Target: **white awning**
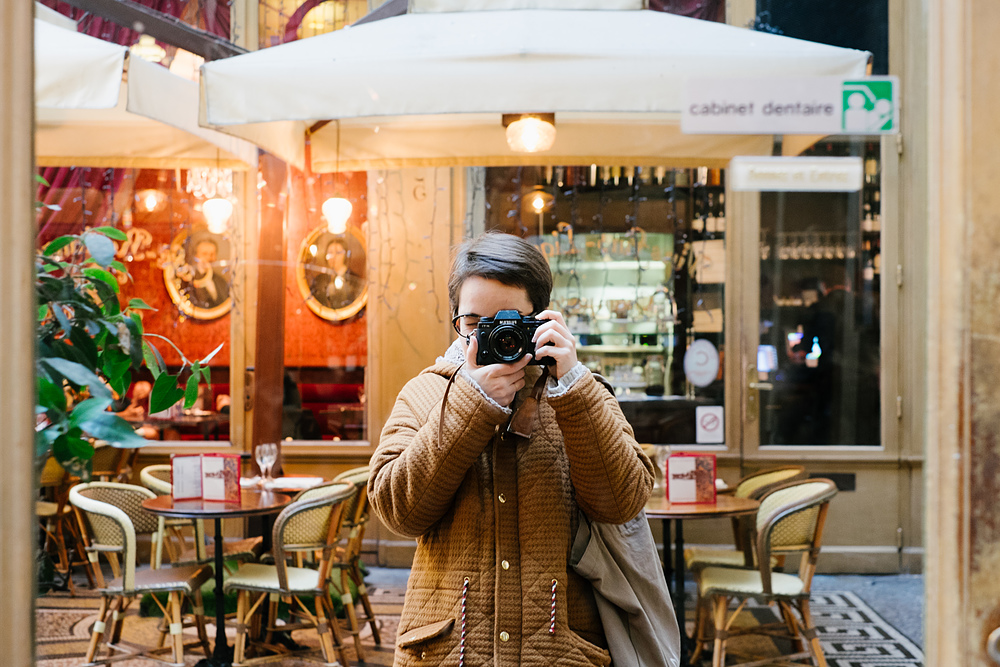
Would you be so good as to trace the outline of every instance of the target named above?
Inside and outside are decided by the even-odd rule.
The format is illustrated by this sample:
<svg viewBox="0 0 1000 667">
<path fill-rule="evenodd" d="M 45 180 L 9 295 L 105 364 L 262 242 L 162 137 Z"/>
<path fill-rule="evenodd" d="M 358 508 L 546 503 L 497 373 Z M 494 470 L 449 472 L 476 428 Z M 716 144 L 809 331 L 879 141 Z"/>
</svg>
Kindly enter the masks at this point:
<svg viewBox="0 0 1000 667">
<path fill-rule="evenodd" d="M 77 166 L 145 168 L 182 168 L 212 166 L 244 170 L 256 167 L 257 147 L 237 138 L 201 127 L 198 123 L 198 84 L 170 73 L 167 69 L 137 58 L 126 58 L 127 48 L 72 31 L 35 18 L 36 128 L 36 163 L 41 166 Z M 123 84 L 123 72 L 128 61 L 128 85 Z"/>
<path fill-rule="evenodd" d="M 206 64 L 202 68 L 202 119 L 205 124 L 243 137 L 243 124 L 283 126 L 284 136 L 295 136 L 322 119 L 338 119 L 311 136 L 312 166 L 317 172 L 335 169 L 340 128 L 340 168 L 464 164 L 586 163 L 612 158 L 624 163 L 683 163 L 703 156 L 723 162 L 735 154 L 771 152 L 771 137 L 682 136 L 677 128 L 682 83 L 686 78 L 825 75 L 864 76 L 869 53 L 646 10 L 595 11 L 544 9 L 410 13 Z M 527 112 L 556 112 L 557 143 L 547 154 L 512 154 L 506 146 L 500 115 Z M 263 147 L 293 162 L 302 149 L 275 141 Z M 427 1 L 423 4 L 448 6 L 444 0 Z"/>
</svg>

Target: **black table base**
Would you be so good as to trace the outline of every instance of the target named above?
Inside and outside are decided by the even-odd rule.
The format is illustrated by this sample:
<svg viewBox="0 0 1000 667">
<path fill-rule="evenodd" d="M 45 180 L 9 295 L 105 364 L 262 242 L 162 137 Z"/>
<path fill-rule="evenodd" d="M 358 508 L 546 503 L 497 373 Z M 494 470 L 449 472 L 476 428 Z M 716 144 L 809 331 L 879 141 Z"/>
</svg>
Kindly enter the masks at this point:
<svg viewBox="0 0 1000 667">
<path fill-rule="evenodd" d="M 214 520 L 215 535 L 214 541 L 215 608 L 216 612 L 216 635 L 214 648 L 211 657 L 197 662 L 196 667 L 231 667 L 233 658 L 233 649 L 228 646 L 225 630 L 225 597 L 223 587 L 223 570 L 224 566 L 223 549 L 222 518 L 217 516 Z"/>
<path fill-rule="evenodd" d="M 664 572 L 666 580 L 671 587 L 671 596 L 680 632 L 681 644 L 680 658 L 681 665 L 686 665 L 689 661 L 691 654 L 695 648 L 696 640 L 688 635 L 686 627 L 686 594 L 684 586 L 685 573 L 683 520 L 662 519 L 663 539 L 663 552 L 662 556 Z M 671 564 L 670 550 L 671 524 L 673 524 L 674 547 L 673 564 Z"/>
</svg>

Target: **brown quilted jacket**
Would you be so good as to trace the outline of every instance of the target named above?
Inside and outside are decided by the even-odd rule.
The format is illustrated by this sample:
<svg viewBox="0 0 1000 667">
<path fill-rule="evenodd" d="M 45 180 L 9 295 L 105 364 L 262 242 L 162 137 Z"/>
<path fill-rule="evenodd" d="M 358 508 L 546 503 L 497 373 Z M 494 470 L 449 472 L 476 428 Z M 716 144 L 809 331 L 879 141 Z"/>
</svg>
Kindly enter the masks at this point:
<svg viewBox="0 0 1000 667">
<path fill-rule="evenodd" d="M 562 396 L 542 399 L 530 441 L 502 439 L 498 430 L 509 418 L 463 378 L 457 377 L 448 395 L 441 442 L 438 437 L 442 398 L 455 366 L 441 360 L 403 387 L 372 459 L 369 492 L 374 510 L 393 531 L 417 538 L 418 543 L 399 628 L 394 665 L 536 666 L 605 665 L 611 664 L 590 585 L 567 564 L 581 508 L 594 521 L 624 524 L 643 508 L 653 484 L 653 466 L 642 452 L 614 397 L 588 372 Z M 540 370 L 529 366 L 529 377 L 519 401 L 529 392 Z"/>
</svg>

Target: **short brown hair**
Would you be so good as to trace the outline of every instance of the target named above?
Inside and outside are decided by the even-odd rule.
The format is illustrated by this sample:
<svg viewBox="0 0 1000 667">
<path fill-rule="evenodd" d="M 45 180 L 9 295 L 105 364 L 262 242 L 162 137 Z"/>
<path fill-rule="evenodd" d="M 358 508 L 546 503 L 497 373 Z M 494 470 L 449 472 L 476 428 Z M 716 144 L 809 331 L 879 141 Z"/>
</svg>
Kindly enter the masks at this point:
<svg viewBox="0 0 1000 667">
<path fill-rule="evenodd" d="M 553 281 L 551 271 L 545 258 L 537 248 L 520 237 L 500 232 L 489 232 L 476 238 L 466 241 L 456 248 L 448 284 L 449 299 L 452 316 L 457 315 L 461 287 L 466 279 L 474 276 L 497 281 L 504 284 L 525 289 L 535 313 L 542 311 L 549 305 Z"/>
</svg>

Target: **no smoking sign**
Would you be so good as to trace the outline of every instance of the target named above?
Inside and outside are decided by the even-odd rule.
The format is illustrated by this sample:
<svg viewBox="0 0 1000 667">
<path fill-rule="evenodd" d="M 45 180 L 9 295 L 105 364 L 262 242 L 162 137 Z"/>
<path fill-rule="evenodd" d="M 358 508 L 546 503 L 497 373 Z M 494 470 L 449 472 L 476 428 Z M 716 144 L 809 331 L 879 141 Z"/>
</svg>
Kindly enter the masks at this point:
<svg viewBox="0 0 1000 667">
<path fill-rule="evenodd" d="M 696 443 L 701 444 L 717 444 L 724 443 L 724 408 L 721 406 L 699 406 L 695 408 L 696 431 Z"/>
</svg>

